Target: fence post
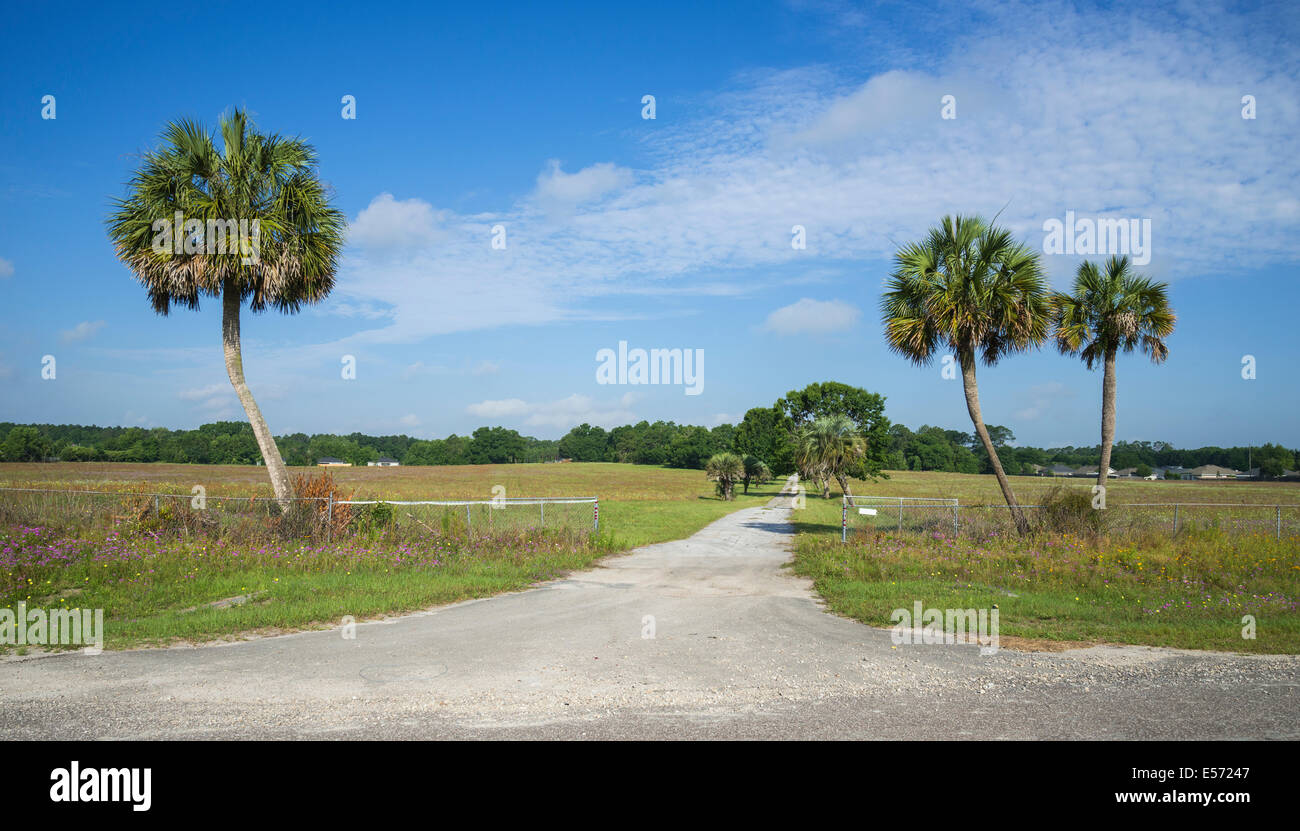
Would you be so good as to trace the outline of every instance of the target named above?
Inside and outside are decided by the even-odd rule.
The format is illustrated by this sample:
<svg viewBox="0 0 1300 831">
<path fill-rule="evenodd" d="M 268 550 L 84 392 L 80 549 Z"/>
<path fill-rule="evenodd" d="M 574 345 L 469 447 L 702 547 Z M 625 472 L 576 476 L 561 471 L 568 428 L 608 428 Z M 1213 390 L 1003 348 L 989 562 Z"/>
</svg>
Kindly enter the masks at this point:
<svg viewBox="0 0 1300 831">
<path fill-rule="evenodd" d="M 467 522 L 467 536 L 472 525 L 471 516 L 471 506 L 467 503 L 465 507 L 466 508 Z"/>
<path fill-rule="evenodd" d="M 842 532 L 841 541 L 846 543 L 847 535 L 847 527 L 848 503 L 847 499 L 842 499 Z"/>
<path fill-rule="evenodd" d="M 540 526 L 544 529 L 545 511 L 545 501 L 539 503 L 540 505 Z"/>
<path fill-rule="evenodd" d="M 593 530 L 598 531 L 599 527 L 599 503 L 597 498 L 594 504 Z"/>
<path fill-rule="evenodd" d="M 327 520 L 326 524 L 327 536 L 327 543 L 332 542 L 332 524 L 333 502 L 332 491 L 327 498 Z"/>
<path fill-rule="evenodd" d="M 959 507 L 956 503 L 953 507 L 954 539 L 956 539 L 959 535 L 959 521 L 958 517 Z"/>
<path fill-rule="evenodd" d="M 1281 528 L 1281 506 L 1275 506 L 1276 514 L 1276 525 L 1275 538 L 1280 540 Z"/>
<path fill-rule="evenodd" d="M 1174 507 L 1173 532 L 1176 537 L 1178 530 L 1179 521 L 1178 523 L 1179 505 L 1175 502 Z"/>
<path fill-rule="evenodd" d="M 156 494 L 154 497 L 154 511 L 156 516 L 160 514 L 160 505 L 159 501 L 160 497 Z"/>
<path fill-rule="evenodd" d="M 899 496 L 898 526 L 898 531 L 901 533 L 903 522 L 903 498 Z"/>
</svg>

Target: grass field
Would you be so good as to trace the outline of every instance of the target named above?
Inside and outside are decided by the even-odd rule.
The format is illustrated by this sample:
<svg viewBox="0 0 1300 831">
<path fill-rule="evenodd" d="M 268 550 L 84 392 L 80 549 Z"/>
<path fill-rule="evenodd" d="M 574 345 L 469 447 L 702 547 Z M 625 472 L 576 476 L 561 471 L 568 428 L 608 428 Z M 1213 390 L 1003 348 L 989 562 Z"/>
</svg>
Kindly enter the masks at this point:
<svg viewBox="0 0 1300 831">
<path fill-rule="evenodd" d="M 780 489 L 780 481 L 759 487 L 729 503 L 717 499 L 702 472 L 613 463 L 336 469 L 335 479 L 358 498 L 490 499 L 497 484 L 510 496 L 599 496 L 602 533 L 583 535 L 557 531 L 415 541 L 370 534 L 323 544 L 215 541 L 61 535 L 49 528 L 0 528 L 0 608 L 25 600 L 32 606 L 105 608 L 109 648 L 336 624 L 344 614 L 363 619 L 516 589 L 591 565 L 610 552 L 685 537 L 732 510 L 764 504 Z M 920 600 L 929 608 L 999 608 L 1002 636 L 1053 644 L 1100 641 L 1254 652 L 1300 652 L 1300 540 L 1293 536 L 1148 533 L 1122 539 L 1040 535 L 1026 541 L 1004 533 L 973 538 L 886 531 L 856 534 L 848 546 L 840 543 L 840 499 L 808 495 L 806 509 L 796 514 L 795 570 L 811 578 L 831 609 L 873 625 L 888 626 L 891 612 Z M 0 486 L 188 492 L 201 483 L 210 496 L 271 495 L 263 470 L 258 467 L 63 463 L 44 465 L 0 464 Z M 1117 481 L 1107 491 L 1111 506 L 1143 502 L 1300 504 L 1300 485 L 1278 483 Z M 957 498 L 965 505 L 1002 503 L 993 477 L 958 474 L 897 472 L 884 481 L 852 483 L 855 494 Z M 1033 504 L 1056 482 L 1016 476 L 1012 482 L 1022 503 Z M 1241 638 L 1242 616 L 1250 614 L 1259 624 L 1255 640 Z M 1091 482 L 1067 484 L 1088 491 Z"/>
<path fill-rule="evenodd" d="M 1008 533 L 970 537 L 943 533 L 898 533 L 889 528 L 853 534 L 848 544 L 840 543 L 840 500 L 808 497 L 808 509 L 797 517 L 796 571 L 811 578 L 832 610 L 876 626 L 889 626 L 892 611 L 920 601 L 926 608 L 999 609 L 1001 636 L 1028 640 L 1041 647 L 1079 643 L 1110 642 L 1243 652 L 1300 653 L 1300 536 L 1206 531 L 1178 535 L 1161 530 L 1117 537 L 1040 534 L 1027 540 Z M 1224 503 L 1244 505 L 1300 504 L 1300 487 L 1291 483 L 1118 481 L 1108 487 L 1107 502 L 1112 507 L 1141 502 Z M 883 482 L 854 484 L 855 494 L 958 498 L 962 504 L 1004 504 L 993 477 L 956 474 L 900 472 Z M 1022 504 L 1036 503 L 1055 482 L 1013 476 L 1013 487 Z M 1252 614 L 1257 624 L 1255 639 L 1242 638 L 1243 616 Z M 1072 482 L 1068 485 L 1090 491 L 1091 482 Z"/>
<path fill-rule="evenodd" d="M 586 506 L 581 527 L 467 537 L 390 538 L 384 534 L 363 534 L 330 542 L 159 538 L 148 533 L 69 533 L 37 524 L 0 529 L 0 607 L 97 608 L 105 609 L 106 648 L 119 648 L 184 639 L 198 641 L 251 632 L 271 632 L 338 623 L 346 614 L 359 620 L 514 590 L 592 565 L 601 557 L 636 546 L 686 537 L 730 511 L 765 503 L 780 487 L 760 486 L 730 502 L 720 501 L 702 472 L 609 464 L 557 464 L 445 467 L 343 468 L 332 471 L 342 488 L 358 498 L 419 499 L 490 499 L 497 484 L 510 496 L 599 496 L 601 517 L 600 534 L 585 533 Z M 79 464 L 0 464 L 0 486 L 95 490 L 143 490 L 184 494 L 201 484 L 210 496 L 271 496 L 264 469 L 253 467 L 83 463 Z M 315 468 L 292 471 L 313 475 Z"/>
</svg>

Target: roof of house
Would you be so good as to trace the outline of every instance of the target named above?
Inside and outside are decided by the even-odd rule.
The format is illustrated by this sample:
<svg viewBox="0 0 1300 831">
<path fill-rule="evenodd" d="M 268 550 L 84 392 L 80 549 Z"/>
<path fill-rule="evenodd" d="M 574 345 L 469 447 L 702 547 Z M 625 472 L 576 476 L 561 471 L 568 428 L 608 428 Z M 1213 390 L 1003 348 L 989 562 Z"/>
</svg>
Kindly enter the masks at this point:
<svg viewBox="0 0 1300 831">
<path fill-rule="evenodd" d="M 1211 474 L 1237 474 L 1236 470 L 1215 465 L 1208 464 L 1192 468 L 1189 472 L 1200 475 Z"/>
<path fill-rule="evenodd" d="M 317 463 L 320 464 L 344 463 L 344 460 L 338 458 L 332 457 L 321 457 Z"/>
<path fill-rule="evenodd" d="M 380 457 L 375 461 L 380 462 L 396 462 L 399 460 L 389 457 Z"/>
</svg>

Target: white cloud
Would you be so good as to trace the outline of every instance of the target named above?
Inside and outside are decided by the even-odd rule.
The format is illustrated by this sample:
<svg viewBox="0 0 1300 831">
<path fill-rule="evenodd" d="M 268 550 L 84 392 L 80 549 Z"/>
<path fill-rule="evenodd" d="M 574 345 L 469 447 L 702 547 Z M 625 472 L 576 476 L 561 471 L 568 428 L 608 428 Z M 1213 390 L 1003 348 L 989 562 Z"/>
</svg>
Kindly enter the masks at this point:
<svg viewBox="0 0 1300 831">
<path fill-rule="evenodd" d="M 430 243 L 440 235 L 439 222 L 445 215 L 437 213 L 428 202 L 417 198 L 398 200 L 390 193 L 384 192 L 375 197 L 349 224 L 348 238 L 350 242 L 367 249 L 383 249 L 411 247 Z"/>
<path fill-rule="evenodd" d="M 628 185 L 633 179 L 632 171 L 610 163 L 598 163 L 571 174 L 563 172 L 559 160 L 549 160 L 546 170 L 537 176 L 536 197 L 546 207 L 572 207 L 595 200 Z"/>
<path fill-rule="evenodd" d="M 101 320 L 99 321 L 86 321 L 79 323 L 71 329 L 60 331 L 60 338 L 62 342 L 67 343 L 81 342 L 91 338 L 106 326 L 105 322 Z"/>
<path fill-rule="evenodd" d="M 12 262 L 3 258 L 0 258 L 0 278 L 4 278 L 11 277 L 15 272 Z"/>
<path fill-rule="evenodd" d="M 522 415 L 529 411 L 529 405 L 521 399 L 508 399 L 504 400 L 488 400 L 475 404 L 470 405 L 465 409 L 469 414 L 487 418 L 498 418 Z"/>
<path fill-rule="evenodd" d="M 419 377 L 427 377 L 442 374 L 446 372 L 446 368 L 439 365 L 431 365 L 421 361 L 417 361 L 405 367 L 402 373 L 402 377 L 408 380 Z"/>
<path fill-rule="evenodd" d="M 763 326 L 763 330 L 783 335 L 822 334 L 846 330 L 856 325 L 860 317 L 860 311 L 855 307 L 840 300 L 820 301 L 804 298 L 795 303 L 778 309 L 769 314 Z"/>
<path fill-rule="evenodd" d="M 501 369 L 501 364 L 495 361 L 483 360 L 478 363 L 471 368 L 470 373 L 475 376 L 493 375 L 499 373 Z"/>
<path fill-rule="evenodd" d="M 486 419 L 503 420 L 532 427 L 548 427 L 558 431 L 563 431 L 583 423 L 609 428 L 635 421 L 635 414 L 627 408 L 636 397 L 629 393 L 612 403 L 600 403 L 588 396 L 576 394 L 556 401 L 531 403 L 520 399 L 489 400 L 467 406 L 466 411 L 470 414 Z"/>
<path fill-rule="evenodd" d="M 407 427 L 417 427 L 421 424 L 421 420 L 413 413 L 402 416 L 399 420 L 400 424 Z"/>
<path fill-rule="evenodd" d="M 1019 396 L 1021 400 L 1027 402 L 1027 406 L 1016 411 L 1015 416 L 1019 421 L 1035 421 L 1052 412 L 1056 406 L 1073 398 L 1074 394 L 1073 390 L 1062 383 L 1056 381 L 1030 387 L 1028 391 Z"/>
<path fill-rule="evenodd" d="M 211 398 L 218 395 L 229 394 L 233 395 L 233 389 L 227 384 L 221 384 L 217 383 L 198 388 L 194 388 L 183 390 L 178 393 L 178 397 L 183 400 L 201 400 Z"/>
<path fill-rule="evenodd" d="M 228 384 L 214 383 L 205 386 L 181 390 L 177 395 L 180 400 L 191 402 L 193 408 L 201 418 L 208 420 L 224 420 L 236 418 L 243 415 L 242 409 L 238 404 L 233 388 Z M 273 395 L 263 395 L 262 399 L 277 397 Z"/>
</svg>

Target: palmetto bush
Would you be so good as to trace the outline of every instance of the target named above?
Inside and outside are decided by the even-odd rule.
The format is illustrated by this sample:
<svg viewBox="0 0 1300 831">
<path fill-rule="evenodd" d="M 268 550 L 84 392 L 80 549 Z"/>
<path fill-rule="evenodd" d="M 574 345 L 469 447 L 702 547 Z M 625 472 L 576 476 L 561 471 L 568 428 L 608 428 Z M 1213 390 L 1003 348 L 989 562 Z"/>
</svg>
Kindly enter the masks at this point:
<svg viewBox="0 0 1300 831">
<path fill-rule="evenodd" d="M 738 455 L 730 452 L 716 454 L 710 458 L 706 465 L 706 474 L 708 479 L 715 482 L 718 495 L 725 500 L 729 501 L 734 499 L 734 487 L 736 482 L 744 478 L 745 472 L 744 460 Z"/>
</svg>

